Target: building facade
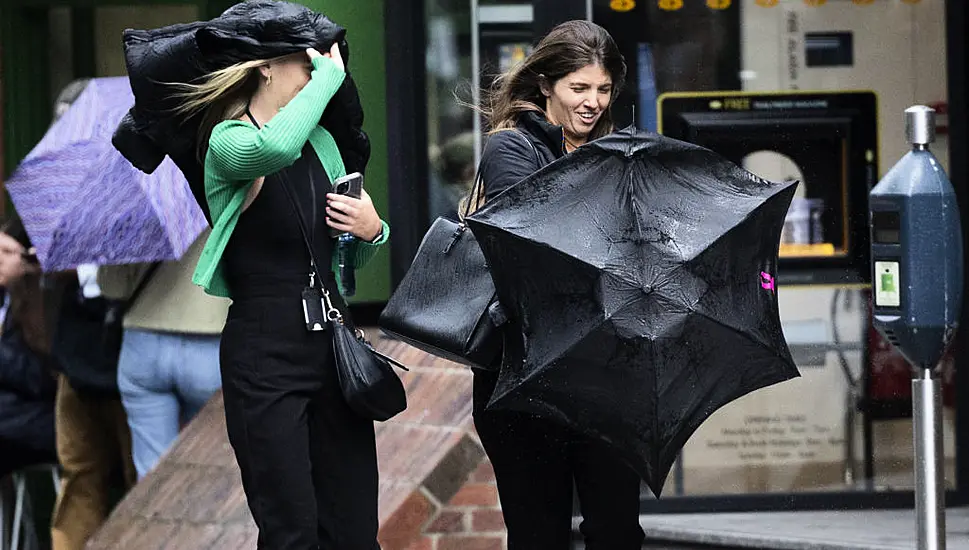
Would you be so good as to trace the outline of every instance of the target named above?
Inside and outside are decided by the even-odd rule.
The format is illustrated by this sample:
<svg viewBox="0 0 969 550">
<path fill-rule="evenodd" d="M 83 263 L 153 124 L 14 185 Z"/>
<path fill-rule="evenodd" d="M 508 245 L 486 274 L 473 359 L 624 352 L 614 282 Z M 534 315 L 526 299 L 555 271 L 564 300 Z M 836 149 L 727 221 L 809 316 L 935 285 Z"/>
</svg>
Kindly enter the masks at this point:
<svg viewBox="0 0 969 550">
<path fill-rule="evenodd" d="M 939 137 L 933 148 L 957 188 L 965 215 L 967 180 L 965 66 L 966 10 L 961 0 L 502 0 L 303 0 L 349 29 L 350 65 L 361 91 L 374 152 L 365 185 L 393 226 L 392 246 L 361 275 L 356 303 L 362 319 L 373 320 L 406 270 L 425 232 L 435 217 L 451 213 L 470 183 L 485 135 L 483 121 L 468 107 L 493 78 L 526 55 L 541 36 L 560 21 L 582 17 L 603 25 L 614 37 L 625 55 L 630 75 L 615 108 L 618 123 L 700 141 L 760 175 L 775 180 L 797 177 L 802 183 L 782 248 L 780 305 L 785 332 L 802 374 L 801 379 L 759 391 L 719 411 L 698 430 L 684 449 L 661 501 L 643 492 L 643 511 L 669 511 L 899 507 L 913 504 L 910 374 L 908 367 L 870 327 L 866 192 L 906 151 L 902 112 L 912 104 L 932 104 L 939 113 Z M 150 27 L 214 16 L 229 5 L 225 1 L 5 0 L 0 12 L 0 62 L 2 66 L 3 167 L 7 174 L 45 132 L 56 92 L 74 77 L 123 75 L 120 34 L 125 27 Z M 945 360 L 945 464 L 950 503 L 969 503 L 969 408 L 961 397 L 969 390 L 966 337 L 960 334 L 953 354 Z M 752 129 L 739 140 L 677 122 L 687 120 L 723 121 L 733 116 Z M 781 115 L 764 116 L 753 107 L 768 101 Z M 809 121 L 782 131 L 779 118 Z"/>
</svg>

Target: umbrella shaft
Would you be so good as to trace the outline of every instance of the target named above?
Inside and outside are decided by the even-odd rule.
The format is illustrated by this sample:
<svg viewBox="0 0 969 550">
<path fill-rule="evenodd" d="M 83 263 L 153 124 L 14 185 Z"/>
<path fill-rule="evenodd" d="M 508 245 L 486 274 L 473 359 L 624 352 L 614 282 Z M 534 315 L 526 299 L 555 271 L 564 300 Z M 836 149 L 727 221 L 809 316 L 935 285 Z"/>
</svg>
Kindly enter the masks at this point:
<svg viewBox="0 0 969 550">
<path fill-rule="evenodd" d="M 912 382 L 914 429 L 917 533 L 917 550 L 945 550 L 945 502 L 942 435 L 941 382 L 930 369 L 920 369 Z"/>
</svg>

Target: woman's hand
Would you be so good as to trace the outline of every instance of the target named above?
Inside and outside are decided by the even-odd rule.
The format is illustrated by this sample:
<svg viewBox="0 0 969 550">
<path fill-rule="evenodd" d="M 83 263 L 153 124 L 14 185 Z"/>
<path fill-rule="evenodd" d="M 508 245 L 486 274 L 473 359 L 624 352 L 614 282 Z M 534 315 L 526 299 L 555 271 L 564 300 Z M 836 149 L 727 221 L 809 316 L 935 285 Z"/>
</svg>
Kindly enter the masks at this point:
<svg viewBox="0 0 969 550">
<path fill-rule="evenodd" d="M 338 68 L 343 72 L 345 72 L 345 64 L 339 49 L 338 43 L 334 42 L 329 52 L 325 54 L 322 54 L 314 48 L 308 48 L 306 51 L 308 57 L 311 63 L 316 57 L 325 57 L 331 59 Z"/>
<path fill-rule="evenodd" d="M 39 268 L 36 265 L 26 262 L 23 255 L 27 252 L 19 242 L 5 233 L 0 232 L 0 287 L 5 287 L 14 284 L 28 274 L 39 272 Z"/>
<path fill-rule="evenodd" d="M 323 56 L 316 48 L 307 48 L 306 53 L 308 57 L 311 62 L 316 58 L 320 57 L 324 57 Z"/>
<path fill-rule="evenodd" d="M 382 229 L 382 223 L 366 190 L 362 190 L 361 198 L 357 199 L 343 195 L 331 193 L 327 194 L 327 226 L 340 231 L 347 232 L 362 240 L 369 242 L 377 238 Z"/>
</svg>

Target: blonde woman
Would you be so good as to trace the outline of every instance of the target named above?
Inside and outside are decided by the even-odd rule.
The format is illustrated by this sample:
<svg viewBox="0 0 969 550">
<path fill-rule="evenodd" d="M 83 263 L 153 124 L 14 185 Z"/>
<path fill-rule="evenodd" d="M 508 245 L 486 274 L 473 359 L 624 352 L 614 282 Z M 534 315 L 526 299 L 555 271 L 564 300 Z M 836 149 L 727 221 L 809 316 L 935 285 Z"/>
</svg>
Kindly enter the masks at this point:
<svg viewBox="0 0 969 550">
<path fill-rule="evenodd" d="M 325 108 L 345 79 L 344 63 L 336 43 L 325 56 L 313 49 L 276 59 L 242 63 L 212 74 L 200 84 L 180 87 L 181 115 L 205 112 L 202 137 L 206 196 L 214 226 L 201 254 L 193 280 L 211 294 L 233 298 L 222 337 L 220 357 L 228 435 L 240 467 L 248 504 L 259 530 L 258 548 L 278 550 L 329 548 L 364 550 L 377 549 L 377 466 L 373 422 L 354 414 L 344 401 L 337 382 L 330 331 L 309 331 L 305 322 L 301 293 L 309 286 L 310 258 L 285 186 L 291 187 L 308 227 L 316 258 L 335 258 L 331 228 L 354 235 L 351 250 L 356 266 L 364 265 L 389 236 L 389 228 L 382 222 L 365 191 L 360 200 L 330 193 L 330 182 L 345 174 L 345 166 L 332 135 L 318 124 Z M 320 266 L 329 288 L 339 287 L 334 272 Z"/>
</svg>

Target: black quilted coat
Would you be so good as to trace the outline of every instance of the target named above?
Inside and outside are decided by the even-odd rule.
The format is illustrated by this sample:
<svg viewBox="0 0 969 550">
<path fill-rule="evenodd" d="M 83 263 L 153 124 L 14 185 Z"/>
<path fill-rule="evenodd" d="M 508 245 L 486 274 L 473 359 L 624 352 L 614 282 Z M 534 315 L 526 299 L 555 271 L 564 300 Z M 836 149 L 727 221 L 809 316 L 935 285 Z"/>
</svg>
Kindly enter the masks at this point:
<svg viewBox="0 0 969 550">
<path fill-rule="evenodd" d="M 123 37 L 127 68 L 135 103 L 114 133 L 113 144 L 136 168 L 148 173 L 152 173 L 166 156 L 170 156 L 187 178 L 196 199 L 211 222 L 204 194 L 203 168 L 198 159 L 198 136 L 201 114 L 184 121 L 172 116 L 172 108 L 176 106 L 171 96 L 172 88 L 165 83 L 190 83 L 216 70 L 244 61 L 272 58 L 302 51 L 312 46 L 325 53 L 337 41 L 348 68 L 347 78 L 327 107 L 320 122 L 335 138 L 348 172 L 364 172 L 370 155 L 369 139 L 362 129 L 364 115 L 355 84 L 349 74 L 349 50 L 344 29 L 324 16 L 300 5 L 276 0 L 251 0 L 233 6 L 215 19 L 148 30 L 126 30 Z"/>
</svg>

